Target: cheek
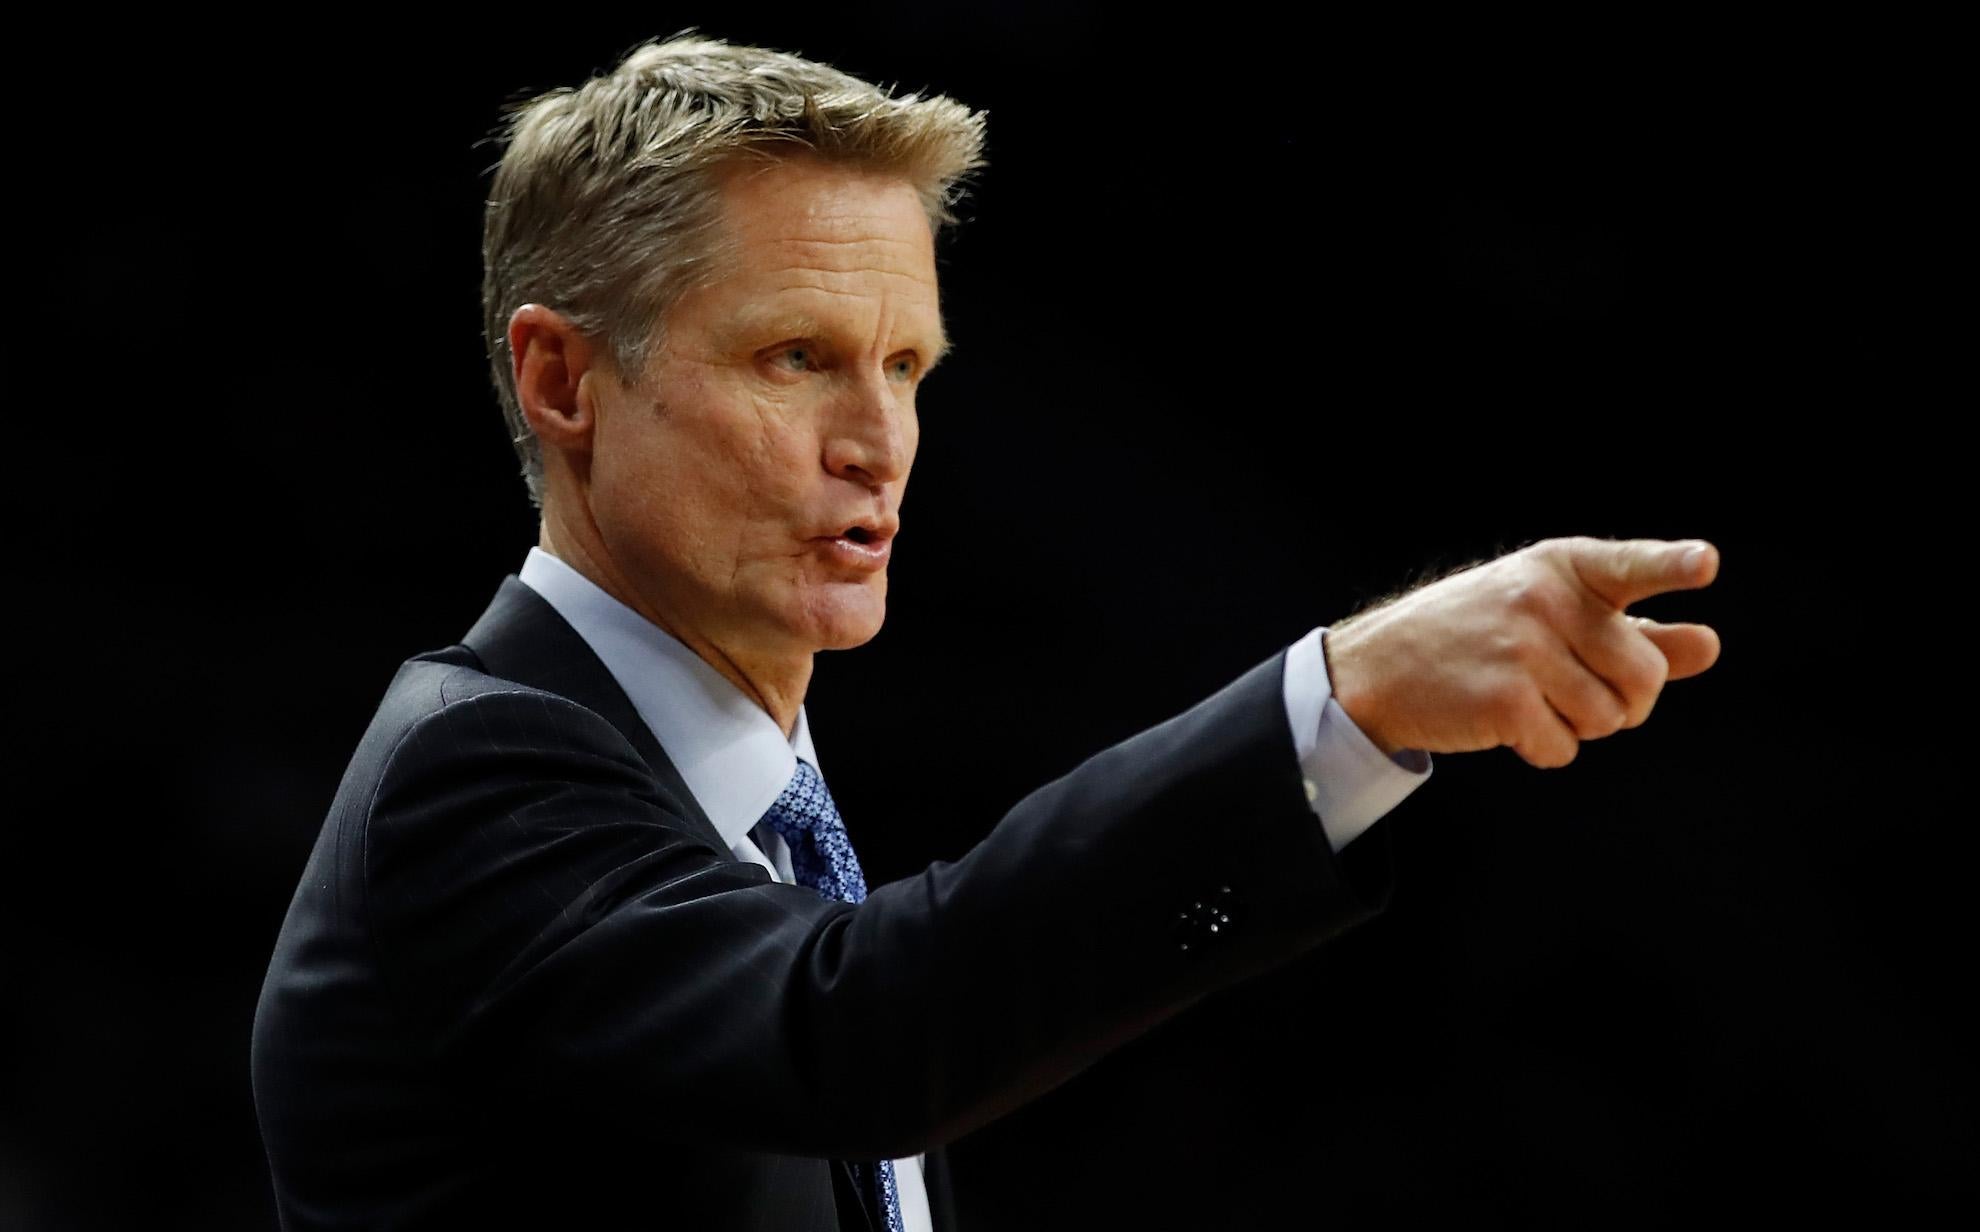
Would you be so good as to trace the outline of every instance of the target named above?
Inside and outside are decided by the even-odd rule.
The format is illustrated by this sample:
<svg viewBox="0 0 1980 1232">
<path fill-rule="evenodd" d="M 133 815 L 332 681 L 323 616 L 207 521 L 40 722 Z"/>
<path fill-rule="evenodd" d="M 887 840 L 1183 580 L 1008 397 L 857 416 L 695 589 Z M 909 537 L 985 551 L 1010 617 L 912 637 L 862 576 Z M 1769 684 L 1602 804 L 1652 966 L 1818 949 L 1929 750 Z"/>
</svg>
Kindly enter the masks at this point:
<svg viewBox="0 0 1980 1232">
<path fill-rule="evenodd" d="M 680 477 L 708 536 L 711 549 L 734 557 L 731 564 L 744 567 L 756 560 L 788 567 L 804 528 L 824 511 L 817 508 L 817 456 L 801 417 L 786 418 L 773 412 L 727 421 L 731 430 L 707 442 L 702 464 Z"/>
<path fill-rule="evenodd" d="M 624 415 L 600 444 L 593 465 L 594 509 L 603 529 L 628 555 L 643 560 L 650 569 L 713 573 L 727 568 L 716 556 L 734 548 L 733 529 L 725 534 L 720 528 L 734 523 L 734 494 L 727 490 L 734 473 L 718 437 L 708 431 L 706 422 L 667 412 L 645 411 L 642 416 Z"/>
<path fill-rule="evenodd" d="M 622 420 L 595 464 L 595 475 L 616 519 L 644 542 L 644 550 L 708 577 L 730 577 L 755 563 L 789 568 L 805 528 L 830 511 L 820 498 L 821 450 L 813 426 L 817 417 L 805 407 L 720 389 L 716 382 L 675 381 L 676 398 L 638 419 Z"/>
<path fill-rule="evenodd" d="M 776 407 L 763 412 L 750 435 L 739 443 L 732 464 L 747 497 L 765 517 L 785 518 L 804 511 L 807 496 L 816 491 L 821 474 L 820 447 L 812 428 L 813 417 L 799 409 Z"/>
</svg>

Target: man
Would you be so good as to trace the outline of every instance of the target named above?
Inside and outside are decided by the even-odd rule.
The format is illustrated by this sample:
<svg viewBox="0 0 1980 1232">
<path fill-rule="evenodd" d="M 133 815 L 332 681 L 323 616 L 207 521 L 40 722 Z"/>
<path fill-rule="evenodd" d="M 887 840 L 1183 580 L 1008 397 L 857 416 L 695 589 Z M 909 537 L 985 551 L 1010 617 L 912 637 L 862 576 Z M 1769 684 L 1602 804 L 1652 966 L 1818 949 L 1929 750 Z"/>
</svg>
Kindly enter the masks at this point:
<svg viewBox="0 0 1980 1232">
<path fill-rule="evenodd" d="M 405 663 L 354 757 L 296 895 L 265 984 L 254 1036 L 255 1097 L 287 1227 L 604 1226 L 621 1218 L 681 1228 L 953 1228 L 941 1146 L 1031 1098 L 1211 992 L 1293 958 L 1382 907 L 1389 877 L 1382 836 L 1362 833 L 1429 774 L 1428 754 L 1509 747 L 1537 766 L 1565 765 L 1581 742 L 1644 722 L 1664 681 L 1705 670 L 1718 653 L 1712 631 L 1627 617 L 1637 598 L 1710 581 L 1717 559 L 1709 545 L 1557 539 L 1464 572 L 1301 639 L 1188 711 L 1099 755 L 1020 802 L 967 857 L 870 891 L 821 773 L 803 703 L 816 652 L 862 645 L 880 629 L 902 498 L 917 446 L 916 388 L 945 351 L 933 241 L 962 176 L 981 164 L 982 118 L 946 99 L 896 99 L 831 69 L 780 54 L 686 38 L 639 49 L 609 75 L 522 107 L 488 202 L 485 299 L 496 380 L 541 518 L 540 542 L 461 643 Z"/>
</svg>

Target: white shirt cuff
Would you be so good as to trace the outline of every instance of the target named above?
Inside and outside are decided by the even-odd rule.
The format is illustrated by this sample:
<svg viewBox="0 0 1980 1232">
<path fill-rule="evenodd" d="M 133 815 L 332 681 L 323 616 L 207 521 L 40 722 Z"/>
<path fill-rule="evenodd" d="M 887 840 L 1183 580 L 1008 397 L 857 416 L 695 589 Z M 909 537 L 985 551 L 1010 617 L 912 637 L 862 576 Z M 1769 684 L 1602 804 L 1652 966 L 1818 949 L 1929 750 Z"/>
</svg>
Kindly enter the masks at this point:
<svg viewBox="0 0 1980 1232">
<path fill-rule="evenodd" d="M 1325 627 L 1317 627 L 1287 650 L 1283 684 L 1285 704 L 1308 799 L 1334 851 L 1338 852 L 1428 780 L 1432 767 L 1430 755 L 1418 750 L 1402 750 L 1392 758 L 1383 753 L 1333 698 L 1322 645 Z"/>
</svg>

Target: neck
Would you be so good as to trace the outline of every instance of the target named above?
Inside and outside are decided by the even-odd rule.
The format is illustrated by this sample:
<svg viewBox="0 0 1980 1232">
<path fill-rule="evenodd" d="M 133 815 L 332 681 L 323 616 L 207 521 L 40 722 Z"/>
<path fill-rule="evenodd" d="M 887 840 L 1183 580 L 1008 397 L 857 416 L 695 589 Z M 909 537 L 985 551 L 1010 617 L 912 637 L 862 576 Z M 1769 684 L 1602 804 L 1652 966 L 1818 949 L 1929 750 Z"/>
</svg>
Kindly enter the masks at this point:
<svg viewBox="0 0 1980 1232">
<path fill-rule="evenodd" d="M 787 738 L 791 738 L 813 669 L 813 655 L 779 656 L 755 653 L 700 630 L 695 623 L 651 600 L 634 588 L 605 548 L 594 526 L 587 521 L 576 525 L 561 516 L 546 502 L 540 526 L 538 546 L 571 566 L 611 596 L 683 644 L 769 714 Z"/>
</svg>

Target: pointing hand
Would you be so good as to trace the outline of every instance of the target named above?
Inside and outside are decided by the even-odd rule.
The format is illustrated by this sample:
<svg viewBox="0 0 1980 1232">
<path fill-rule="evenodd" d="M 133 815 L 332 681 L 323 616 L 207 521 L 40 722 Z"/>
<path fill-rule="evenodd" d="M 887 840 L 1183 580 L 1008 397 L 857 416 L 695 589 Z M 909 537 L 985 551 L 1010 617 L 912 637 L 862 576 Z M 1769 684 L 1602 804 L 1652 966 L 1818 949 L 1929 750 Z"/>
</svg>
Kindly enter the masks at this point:
<svg viewBox="0 0 1980 1232">
<path fill-rule="evenodd" d="M 1576 537 L 1547 540 L 1441 580 L 1345 621 L 1325 634 L 1325 650 L 1336 699 L 1363 732 L 1388 754 L 1408 747 L 1438 754 L 1510 747 L 1535 767 L 1560 767 L 1572 762 L 1580 743 L 1644 723 L 1666 682 L 1699 674 L 1715 663 L 1721 646 L 1714 630 L 1701 624 L 1663 624 L 1626 614 L 1627 606 L 1654 595 L 1709 585 L 1719 570 L 1718 550 L 1704 541 L 1614 540 Z"/>
</svg>

